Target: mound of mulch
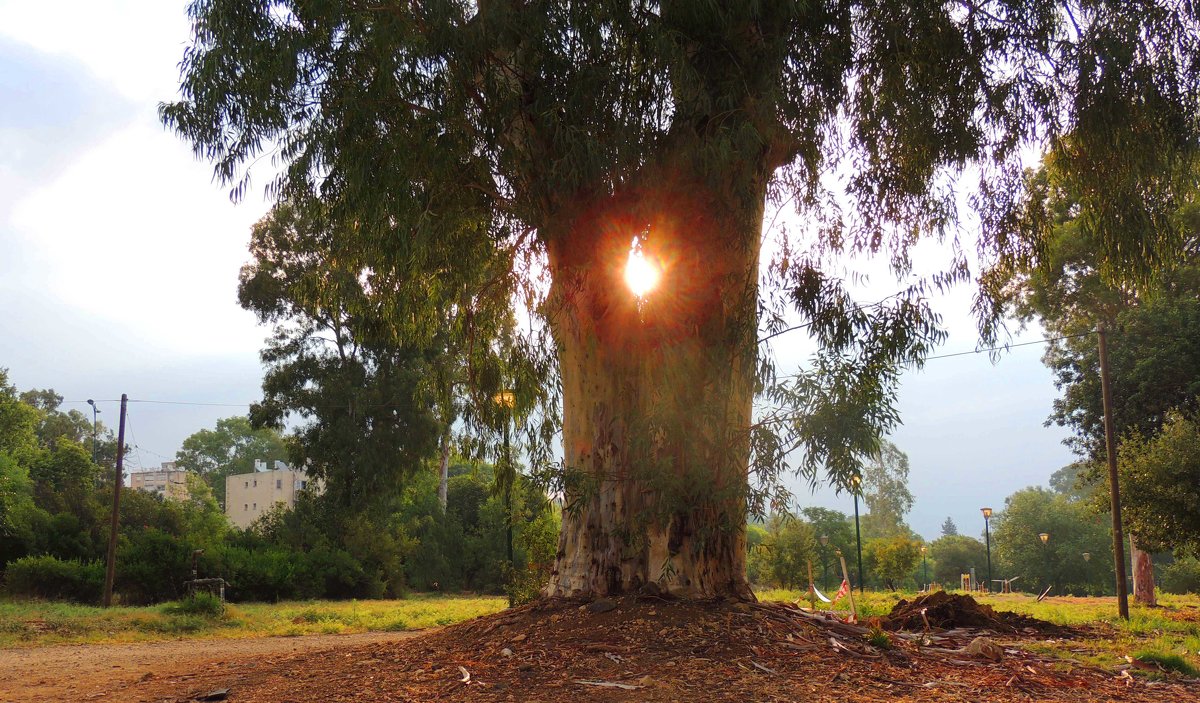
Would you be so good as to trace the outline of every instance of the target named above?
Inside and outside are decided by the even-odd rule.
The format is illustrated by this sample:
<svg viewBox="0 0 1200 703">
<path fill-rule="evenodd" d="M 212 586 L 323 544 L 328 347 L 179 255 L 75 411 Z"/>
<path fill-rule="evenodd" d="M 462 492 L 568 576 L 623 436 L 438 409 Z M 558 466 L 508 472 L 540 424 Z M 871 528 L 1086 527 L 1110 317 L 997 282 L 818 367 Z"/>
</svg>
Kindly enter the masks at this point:
<svg viewBox="0 0 1200 703">
<path fill-rule="evenodd" d="M 1028 616 L 1006 611 L 997 611 L 988 605 L 979 603 L 969 595 L 936 591 L 911 601 L 901 600 L 881 622 L 882 628 L 891 630 L 923 631 L 930 628 L 945 630 L 960 628 L 977 628 L 1009 633 L 1031 630 L 1042 633 L 1063 631 L 1062 627 Z"/>
<path fill-rule="evenodd" d="M 955 649 L 922 646 L 921 637 L 893 635 L 887 649 L 870 645 L 866 629 L 776 603 L 688 602 L 628 597 L 587 603 L 555 601 L 525 606 L 438 630 L 401 642 L 378 643 L 262 660 L 228 661 L 216 669 L 150 680 L 110 694 L 106 700 L 189 702 L 208 691 L 228 689 L 228 701 L 262 703 L 456 701 L 496 702 L 635 701 L 890 701 L 903 700 L 1010 701 L 1023 700 L 1086 701 L 1100 700 L 1179 701 L 1198 693 L 1183 682 L 1151 686 L 1118 678 L 1115 671 L 1076 667 L 1010 648 L 999 662 L 962 654 L 961 643 L 948 634 L 941 639 Z"/>
</svg>

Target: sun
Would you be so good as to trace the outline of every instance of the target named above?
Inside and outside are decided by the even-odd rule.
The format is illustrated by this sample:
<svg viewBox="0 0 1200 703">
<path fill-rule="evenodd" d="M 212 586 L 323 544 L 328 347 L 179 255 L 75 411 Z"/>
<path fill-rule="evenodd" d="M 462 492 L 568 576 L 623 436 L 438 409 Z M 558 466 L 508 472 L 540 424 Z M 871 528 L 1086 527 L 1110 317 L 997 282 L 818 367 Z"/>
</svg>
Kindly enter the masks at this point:
<svg viewBox="0 0 1200 703">
<path fill-rule="evenodd" d="M 654 262 L 645 255 L 636 241 L 630 251 L 624 274 L 625 282 L 633 294 L 640 298 L 644 297 L 658 285 L 661 276 L 661 272 Z"/>
</svg>

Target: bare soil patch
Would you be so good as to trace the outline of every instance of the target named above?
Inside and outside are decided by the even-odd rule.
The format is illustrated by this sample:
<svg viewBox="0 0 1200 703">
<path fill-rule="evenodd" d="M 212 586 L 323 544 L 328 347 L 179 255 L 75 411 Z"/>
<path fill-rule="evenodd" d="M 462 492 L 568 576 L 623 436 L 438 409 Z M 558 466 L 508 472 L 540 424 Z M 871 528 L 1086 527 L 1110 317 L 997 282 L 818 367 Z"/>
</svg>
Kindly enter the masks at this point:
<svg viewBox="0 0 1200 703">
<path fill-rule="evenodd" d="M 381 643 L 393 643 L 415 636 L 414 632 L 200 640 L 192 639 L 130 644 L 80 645 L 63 645 L 33 648 L 0 649 L 0 703 L 48 703 L 55 702 L 148 700 L 139 697 L 138 688 L 160 680 L 170 681 L 172 685 L 184 685 L 191 679 L 216 674 L 223 676 L 234 675 L 243 669 L 271 665 L 282 657 Z"/>
<path fill-rule="evenodd" d="M 228 688 L 228 700 L 279 703 L 358 701 L 563 701 L 584 697 L 589 701 L 858 701 L 937 700 L 1174 701 L 1200 698 L 1200 686 L 1188 681 L 1150 682 L 1112 671 L 1049 660 L 1021 648 L 1035 637 L 1021 632 L 1002 635 L 964 627 L 941 633 L 892 633 L 889 648 L 868 644 L 869 630 L 781 604 L 700 603 L 629 597 L 605 603 L 542 602 L 455 625 L 407 641 L 358 644 L 324 652 L 296 652 L 266 662 L 241 660 L 197 670 L 189 676 L 162 677 L 114 691 L 110 701 L 192 701 L 208 692 Z M 968 645 L 982 634 L 998 638 L 988 657 L 970 653 Z"/>
</svg>

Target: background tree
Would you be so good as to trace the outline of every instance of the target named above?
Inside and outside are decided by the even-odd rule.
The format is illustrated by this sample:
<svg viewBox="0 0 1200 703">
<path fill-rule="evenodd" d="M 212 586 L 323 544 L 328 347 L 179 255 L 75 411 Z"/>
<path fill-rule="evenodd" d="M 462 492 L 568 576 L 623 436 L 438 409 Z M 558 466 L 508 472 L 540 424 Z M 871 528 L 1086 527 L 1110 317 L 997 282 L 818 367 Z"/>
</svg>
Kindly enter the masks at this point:
<svg viewBox="0 0 1200 703">
<path fill-rule="evenodd" d="M 985 289 L 1037 252 L 1041 231 L 1027 213 L 1021 156 L 1029 147 L 1053 150 L 1088 197 L 1080 205 L 1105 238 L 1102 250 L 1111 271 L 1144 277 L 1176 252 L 1171 229 L 1151 238 L 1123 223 L 1173 210 L 1181 187 L 1162 167 L 1196 160 L 1197 12 L 1164 0 L 1109 4 L 1039 2 L 1018 8 L 996 1 L 965 8 L 941 3 L 704 3 L 576 2 L 374 5 L 344 2 L 258 4 L 197 0 L 190 6 L 194 41 L 184 54 L 181 100 L 161 113 L 240 195 L 248 183 L 247 167 L 266 145 L 279 145 L 283 171 L 270 190 L 294 202 L 319 199 L 367 270 L 395 273 L 394 301 L 417 320 L 478 289 L 470 275 L 501 250 L 513 264 L 493 290 L 537 314 L 538 350 L 556 356 L 562 407 L 564 526 L 549 595 L 616 594 L 654 581 L 685 595 L 751 597 L 745 579 L 745 506 L 763 511 L 790 459 L 812 481 L 824 470 L 844 487 L 895 422 L 894 397 L 900 365 L 918 363 L 943 336 L 923 292 L 967 278 L 967 259 L 957 245 L 944 272 L 921 280 L 879 305 L 865 307 L 850 297 L 829 259 L 845 253 L 883 254 L 899 276 L 911 273 L 910 249 L 920 236 L 951 237 L 957 219 L 954 177 L 968 164 L 979 164 L 980 249 L 992 267 Z M 763 214 L 768 198 L 793 201 L 812 228 L 811 246 L 778 246 L 764 296 L 759 290 Z M 772 335 L 787 327 L 798 316 L 820 349 L 810 372 L 779 379 L 759 343 L 761 322 Z M 633 238 L 663 268 L 658 290 L 641 300 L 619 283 Z M 979 303 L 986 337 L 994 337 L 997 311 L 986 296 Z M 758 388 L 772 407 L 756 417 L 752 404 Z M 844 174 L 835 194 L 826 191 L 825 173 Z"/>
<path fill-rule="evenodd" d="M 238 301 L 276 331 L 262 357 L 268 368 L 263 382 L 264 400 L 251 411 L 255 423 L 282 428 L 290 416 L 307 421 L 293 432 L 292 458 L 308 467 L 344 505 L 401 490 L 403 482 L 437 453 L 442 481 L 438 496 L 445 510 L 454 426 L 458 425 L 463 439 L 498 430 L 500 415 L 494 399 L 503 389 L 525 404 L 530 393 L 513 364 L 504 364 L 512 339 L 495 337 L 495 328 L 513 325 L 508 304 L 500 307 L 466 293 L 413 319 L 401 296 L 412 293 L 437 300 L 442 280 L 428 279 L 425 292 L 402 291 L 392 268 L 371 266 L 349 245 L 348 226 L 331 224 L 318 203 L 296 204 L 284 202 L 254 227 L 250 248 L 254 260 L 242 269 Z M 487 266 L 470 273 L 480 286 L 497 275 Z M 471 344 L 475 333 L 503 344 Z"/>
<path fill-rule="evenodd" d="M 941 536 L 958 536 L 958 529 L 952 518 L 948 516 L 941 526 Z"/>
<path fill-rule="evenodd" d="M 817 571 L 820 567 L 818 535 L 812 525 L 789 514 L 776 514 L 769 519 L 766 526 L 767 536 L 759 547 L 764 555 L 765 566 L 761 581 L 785 588 L 795 589 L 808 587 L 809 564 L 813 565 L 815 578 L 820 577 Z"/>
<path fill-rule="evenodd" d="M 995 578 L 1022 578 L 1015 586 L 1021 590 L 1039 592 L 1051 584 L 1057 594 L 1111 594 L 1113 566 L 1110 528 L 1104 516 L 1097 514 L 1081 501 L 1073 501 L 1042 488 L 1026 488 L 1006 498 L 1004 509 L 992 517 L 993 559 L 998 563 Z M 1043 545 L 1038 535 L 1043 532 L 1050 533 L 1049 541 Z M 1089 561 L 1082 558 L 1085 551 L 1091 555 Z"/>
<path fill-rule="evenodd" d="M 878 454 L 864 466 L 862 474 L 862 496 L 869 511 L 862 519 L 863 532 L 866 537 L 890 537 L 907 536 L 912 532 L 903 519 L 911 509 L 914 499 L 908 488 L 909 461 L 906 455 L 890 442 L 883 441 Z"/>
<path fill-rule="evenodd" d="M 1172 549 L 1193 555 L 1200 555 L 1200 422 L 1178 413 L 1171 413 L 1156 436 L 1148 437 L 1135 433 L 1124 438 L 1119 449 L 1119 470 L 1123 488 L 1122 495 L 1125 520 L 1143 548 L 1152 551 Z"/>
<path fill-rule="evenodd" d="M 903 536 L 873 538 L 864 544 L 864 555 L 868 571 L 874 574 L 888 590 L 895 591 L 901 587 L 906 587 L 921 559 L 920 542 Z"/>
<path fill-rule="evenodd" d="M 931 574 L 934 582 L 942 584 L 945 588 L 958 588 L 961 582 L 961 575 L 970 573 L 973 567 L 979 578 L 986 579 L 987 554 L 985 544 L 977 539 L 967 536 L 955 534 L 944 534 L 930 544 L 928 554 L 933 563 Z M 1023 585 L 1019 582 L 1013 585 L 1018 588 Z"/>
<path fill-rule="evenodd" d="M 219 505 L 224 509 L 225 495 L 225 476 L 254 472 L 254 460 L 264 460 L 271 466 L 275 460 L 284 461 L 289 457 L 281 436 L 274 429 L 256 429 L 252 427 L 248 418 L 243 416 L 236 416 L 218 420 L 214 428 L 199 430 L 185 439 L 176 455 L 176 462 L 179 468 L 194 472 L 209 485 Z"/>
</svg>

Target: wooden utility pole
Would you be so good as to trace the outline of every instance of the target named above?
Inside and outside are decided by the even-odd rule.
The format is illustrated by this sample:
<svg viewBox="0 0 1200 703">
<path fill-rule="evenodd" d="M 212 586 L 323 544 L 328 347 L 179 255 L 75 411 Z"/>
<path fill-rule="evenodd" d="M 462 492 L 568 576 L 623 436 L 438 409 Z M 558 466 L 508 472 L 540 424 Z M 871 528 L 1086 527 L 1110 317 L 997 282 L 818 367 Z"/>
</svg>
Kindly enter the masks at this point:
<svg viewBox="0 0 1200 703">
<path fill-rule="evenodd" d="M 1106 455 L 1109 474 L 1115 572 L 1119 614 L 1121 618 L 1128 620 L 1129 616 L 1123 533 L 1117 464 L 1115 431 L 1113 415 L 1113 404 L 1110 381 L 1106 329 L 1104 323 L 1100 322 L 1097 327 L 1104 420 Z"/>
<path fill-rule="evenodd" d="M 111 607 L 115 572 L 116 553 L 119 525 L 119 516 L 120 494 L 123 483 L 123 472 L 124 442 L 126 419 L 127 395 L 123 393 L 121 397 L 117 452 L 113 492 L 113 504 L 111 518 L 103 599 L 103 607 Z"/>
</svg>

